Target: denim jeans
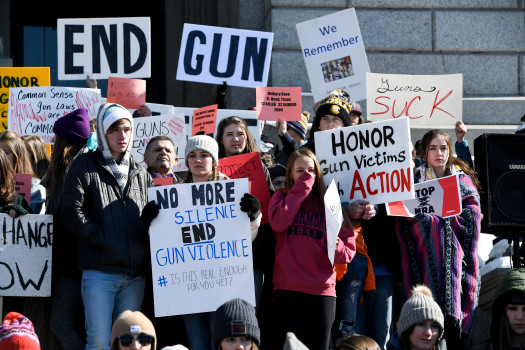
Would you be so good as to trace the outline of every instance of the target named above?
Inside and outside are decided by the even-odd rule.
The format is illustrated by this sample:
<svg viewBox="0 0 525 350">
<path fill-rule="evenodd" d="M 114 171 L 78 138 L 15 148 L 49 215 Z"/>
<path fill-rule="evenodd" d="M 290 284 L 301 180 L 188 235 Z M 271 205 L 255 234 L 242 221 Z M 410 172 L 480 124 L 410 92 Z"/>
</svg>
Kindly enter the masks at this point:
<svg viewBox="0 0 525 350">
<path fill-rule="evenodd" d="M 390 336 L 390 329 L 392 321 L 393 305 L 394 281 L 392 275 L 380 275 L 375 277 L 376 283 L 376 290 L 364 293 L 364 303 L 359 307 L 357 319 L 358 323 L 366 326 L 365 330 L 362 334 L 367 336 L 375 340 L 381 348 L 385 348 Z"/>
<path fill-rule="evenodd" d="M 185 314 L 183 317 L 190 349 L 201 349 L 205 350 L 210 349 L 214 349 L 213 344 L 213 336 L 215 312 L 204 312 L 206 313 Z"/>
<path fill-rule="evenodd" d="M 85 310 L 87 341 L 86 350 L 110 350 L 110 335 L 112 324 L 121 313 L 127 310 L 136 311 L 140 310 L 144 293 L 145 281 L 145 277 L 141 276 L 133 276 L 125 273 L 88 270 L 83 270 L 82 279 L 82 298 Z"/>
<path fill-rule="evenodd" d="M 356 315 L 359 302 L 362 294 L 367 271 L 367 266 L 368 262 L 366 256 L 360 254 L 356 254 L 348 266 L 348 270 L 341 280 L 336 283 L 336 294 L 337 296 L 335 320 L 332 329 L 332 337 L 335 345 L 336 341 L 344 336 L 349 336 L 355 333 L 363 334 L 364 327 L 358 323 Z"/>
</svg>

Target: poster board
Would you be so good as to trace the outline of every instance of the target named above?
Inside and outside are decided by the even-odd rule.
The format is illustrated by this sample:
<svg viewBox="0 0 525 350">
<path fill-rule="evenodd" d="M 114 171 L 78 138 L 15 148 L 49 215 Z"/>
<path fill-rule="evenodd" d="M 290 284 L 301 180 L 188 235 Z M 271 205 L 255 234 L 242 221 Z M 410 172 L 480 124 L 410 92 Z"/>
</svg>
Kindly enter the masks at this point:
<svg viewBox="0 0 525 350">
<path fill-rule="evenodd" d="M 216 129 L 216 124 L 218 104 L 212 105 L 193 110 L 192 127 L 192 131 L 191 135 L 194 136 L 200 132 L 207 134 L 214 133 Z"/>
<path fill-rule="evenodd" d="M 10 88 L 43 86 L 50 86 L 50 67 L 0 67 L 0 133 L 8 128 L 8 113 L 9 91 Z"/>
<path fill-rule="evenodd" d="M 359 199 L 375 204 L 414 198 L 414 184 L 411 160 L 409 118 L 399 118 L 381 122 L 369 123 L 326 131 L 321 131 L 314 134 L 317 157 L 321 166 L 325 184 L 328 186 L 334 178 L 342 202 L 352 202 Z"/>
<path fill-rule="evenodd" d="M 28 205 L 30 205 L 31 189 L 32 174 L 14 174 L 15 178 L 15 192 L 21 195 L 26 201 Z"/>
<path fill-rule="evenodd" d="M 209 26 L 185 23 L 183 30 L 176 80 L 180 80 L 222 85 L 225 80 L 228 85 L 246 87 L 267 86 L 273 40 L 273 33 L 258 31 Z"/>
<path fill-rule="evenodd" d="M 387 203 L 386 208 L 388 215 L 395 216 L 412 217 L 418 214 L 432 214 L 445 218 L 461 214 L 462 210 L 462 206 L 459 179 L 459 175 L 452 175 L 441 178 L 427 181 L 415 184 L 415 199 Z"/>
<path fill-rule="evenodd" d="M 57 28 L 58 72 L 58 80 L 85 80 L 89 74 L 91 79 L 107 79 L 111 76 L 130 78 L 151 78 L 151 48 L 150 17 L 124 17 L 122 18 L 99 18 L 57 19 Z"/>
<path fill-rule="evenodd" d="M 463 97 L 462 74 L 438 75 L 408 75 L 373 73 L 367 73 L 367 119 L 374 121 L 378 121 L 406 117 L 410 119 L 411 126 L 419 126 L 429 128 L 455 125 L 456 121 L 462 121 L 462 105 Z"/>
<path fill-rule="evenodd" d="M 159 207 L 159 215 L 152 221 L 149 233 L 150 239 L 155 317 L 214 311 L 225 302 L 234 298 L 242 298 L 255 306 L 255 299 L 250 224 L 248 216 L 240 210 L 240 199 L 248 190 L 248 179 L 242 179 L 217 181 L 148 188 L 148 200 L 155 200 Z"/>
<path fill-rule="evenodd" d="M 51 295 L 52 248 L 53 232 L 53 216 L 28 214 L 13 218 L 6 214 L 0 213 L 0 259 L 0 296 L 16 296 L 47 297 Z"/>
<path fill-rule="evenodd" d="M 10 95 L 8 125 L 8 129 L 16 133 L 21 136 L 26 135 L 36 135 L 42 137 L 45 144 L 52 144 L 52 138 L 54 137 L 53 128 L 55 121 L 64 115 L 69 113 L 78 108 L 83 107 L 88 109 L 90 119 L 95 118 L 100 102 L 100 89 L 58 87 L 54 86 L 52 87 L 44 87 L 10 88 Z"/>
<path fill-rule="evenodd" d="M 353 102 L 366 99 L 366 73 L 370 71 L 363 41 L 354 7 L 345 10 L 296 24 L 297 31 L 311 86 L 314 99 L 317 102 L 328 96 L 333 89 L 342 89 L 349 93 Z"/>
<path fill-rule="evenodd" d="M 108 90 L 107 103 L 116 103 L 126 108 L 139 109 L 141 105 L 146 104 L 146 81 L 141 79 L 134 79 L 113 77 L 109 77 L 108 82 Z"/>
<path fill-rule="evenodd" d="M 277 121 L 281 119 L 285 121 L 297 121 L 301 119 L 302 107 L 301 87 L 256 87 L 257 120 L 262 120 Z"/>
</svg>

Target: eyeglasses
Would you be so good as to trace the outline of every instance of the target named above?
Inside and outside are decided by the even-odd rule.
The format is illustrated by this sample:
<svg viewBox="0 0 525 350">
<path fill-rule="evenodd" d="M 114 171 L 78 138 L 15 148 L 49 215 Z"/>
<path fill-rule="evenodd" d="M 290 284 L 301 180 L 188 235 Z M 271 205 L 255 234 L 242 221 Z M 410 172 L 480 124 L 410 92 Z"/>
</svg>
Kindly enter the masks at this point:
<svg viewBox="0 0 525 350">
<path fill-rule="evenodd" d="M 146 346 L 150 345 L 153 341 L 153 336 L 145 334 L 140 334 L 139 336 L 135 337 L 131 335 L 127 334 L 116 337 L 117 338 L 122 346 L 125 347 L 129 347 L 134 341 L 138 340 L 141 346 Z"/>
</svg>

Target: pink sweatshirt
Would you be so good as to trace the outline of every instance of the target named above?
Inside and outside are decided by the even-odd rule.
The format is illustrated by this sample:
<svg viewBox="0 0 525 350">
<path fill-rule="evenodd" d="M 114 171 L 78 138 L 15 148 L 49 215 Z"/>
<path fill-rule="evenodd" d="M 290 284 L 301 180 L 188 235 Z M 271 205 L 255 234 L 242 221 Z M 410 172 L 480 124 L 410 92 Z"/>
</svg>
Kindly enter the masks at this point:
<svg viewBox="0 0 525 350">
<path fill-rule="evenodd" d="M 324 206 L 315 194 L 310 195 L 316 179 L 306 171 L 295 183 L 289 193 L 276 192 L 271 199 L 268 212 L 270 224 L 276 236 L 276 254 L 273 277 L 274 291 L 279 289 L 297 291 L 314 295 L 336 296 L 335 290 L 336 274 L 327 255 L 327 238 Z M 355 237 L 352 229 L 345 229 L 343 225 L 339 234 L 340 242 L 336 249 L 334 262 L 338 264 L 349 263 L 355 254 L 356 250 Z"/>
</svg>

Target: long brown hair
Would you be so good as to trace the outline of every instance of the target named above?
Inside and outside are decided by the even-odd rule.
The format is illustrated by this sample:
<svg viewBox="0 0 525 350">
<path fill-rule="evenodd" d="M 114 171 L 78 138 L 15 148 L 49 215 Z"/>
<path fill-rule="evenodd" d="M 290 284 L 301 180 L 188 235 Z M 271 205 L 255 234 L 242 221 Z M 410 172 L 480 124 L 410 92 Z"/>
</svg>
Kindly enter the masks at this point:
<svg viewBox="0 0 525 350">
<path fill-rule="evenodd" d="M 498 317 L 494 315 L 492 320 L 493 324 L 496 320 L 498 322 L 495 328 L 497 330 L 497 334 L 492 334 L 491 344 L 492 343 L 493 350 L 504 350 L 512 348 L 511 343 L 511 335 L 512 333 L 506 313 L 507 304 L 505 304 Z"/>
<path fill-rule="evenodd" d="M 250 131 L 249 132 L 248 126 L 245 120 L 237 116 L 230 116 L 221 120 L 217 129 L 217 134 L 216 139 L 218 143 L 219 149 L 219 158 L 223 158 L 226 157 L 226 153 L 222 140 L 224 133 L 225 128 L 233 124 L 240 126 L 244 133 L 246 138 L 246 145 L 245 149 L 241 152 L 242 154 L 254 152 L 259 152 L 256 144 L 255 139 Z"/>
<path fill-rule="evenodd" d="M 47 171 L 50 164 L 50 157 L 47 150 L 45 146 L 44 140 L 39 136 L 35 135 L 25 135 L 21 137 L 25 145 L 32 167 L 33 171 L 37 177 L 41 179 Z"/>
<path fill-rule="evenodd" d="M 373 339 L 366 336 L 356 334 L 354 335 L 345 337 L 338 341 L 336 345 L 335 350 L 381 350 L 380 346 L 376 343 Z"/>
<path fill-rule="evenodd" d="M 76 145 L 55 134 L 55 142 L 50 164 L 42 185 L 47 188 L 47 194 L 48 198 L 54 198 L 58 193 L 62 184 L 65 172 L 71 161 L 80 150 L 83 145 Z"/>
<path fill-rule="evenodd" d="M 35 175 L 32 168 L 29 160 L 29 156 L 24 143 L 22 139 L 14 132 L 7 130 L 0 133 L 0 142 L 8 147 L 10 151 L 14 156 L 14 165 L 13 167 L 14 173 L 21 174 L 30 174 L 34 177 Z"/>
<path fill-rule="evenodd" d="M 15 195 L 15 188 L 14 173 L 8 158 L 4 151 L 0 149 L 0 201 L 5 203 L 9 203 L 14 199 Z"/>
<path fill-rule="evenodd" d="M 477 190 L 481 190 L 481 185 L 478 179 L 476 171 L 468 166 L 468 164 L 453 155 L 450 135 L 446 132 L 440 129 L 434 129 L 425 133 L 422 139 L 421 145 L 422 153 L 422 159 L 426 161 L 431 141 L 436 137 L 441 136 L 443 137 L 447 145 L 449 152 L 449 156 L 446 165 L 446 170 L 445 175 L 450 175 L 450 169 L 453 165 L 457 165 L 462 171 L 470 177 Z"/>
</svg>

